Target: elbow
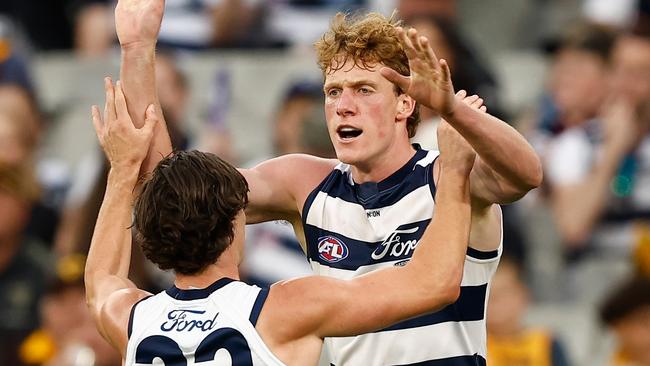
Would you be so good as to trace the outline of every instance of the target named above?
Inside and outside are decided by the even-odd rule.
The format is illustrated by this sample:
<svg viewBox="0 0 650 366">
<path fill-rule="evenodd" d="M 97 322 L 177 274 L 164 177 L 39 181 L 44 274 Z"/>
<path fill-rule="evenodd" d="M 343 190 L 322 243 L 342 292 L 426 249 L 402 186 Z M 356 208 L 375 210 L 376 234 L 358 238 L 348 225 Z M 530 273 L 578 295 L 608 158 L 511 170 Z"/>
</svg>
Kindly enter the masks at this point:
<svg viewBox="0 0 650 366">
<path fill-rule="evenodd" d="M 526 173 L 521 175 L 516 179 L 511 180 L 507 187 L 503 187 L 503 192 L 508 192 L 503 195 L 502 200 L 498 203 L 512 203 L 524 197 L 528 192 L 541 186 L 543 178 L 543 172 L 541 164 L 537 158 L 533 164 L 533 166 L 528 167 Z"/>
<path fill-rule="evenodd" d="M 462 274 L 462 267 L 460 268 L 449 272 L 447 278 L 443 279 L 440 284 L 441 286 L 439 294 L 440 294 L 440 307 L 444 307 L 451 304 L 455 303 L 458 299 L 460 295 L 461 288 Z"/>
<path fill-rule="evenodd" d="M 516 185 L 522 196 L 531 190 L 532 190 L 541 186 L 543 179 L 543 170 L 541 162 L 538 156 L 536 154 L 526 169 L 526 173 L 521 177 L 517 185 Z"/>
<path fill-rule="evenodd" d="M 533 165 L 531 168 L 531 173 L 527 182 L 528 186 L 528 191 L 540 187 L 542 183 L 543 179 L 543 171 L 542 164 L 538 156 L 535 155 L 535 159 Z"/>
<path fill-rule="evenodd" d="M 460 285 L 456 285 L 458 286 L 449 286 L 446 290 L 443 297 L 443 306 L 447 306 L 452 304 L 456 302 L 460 296 Z"/>
</svg>

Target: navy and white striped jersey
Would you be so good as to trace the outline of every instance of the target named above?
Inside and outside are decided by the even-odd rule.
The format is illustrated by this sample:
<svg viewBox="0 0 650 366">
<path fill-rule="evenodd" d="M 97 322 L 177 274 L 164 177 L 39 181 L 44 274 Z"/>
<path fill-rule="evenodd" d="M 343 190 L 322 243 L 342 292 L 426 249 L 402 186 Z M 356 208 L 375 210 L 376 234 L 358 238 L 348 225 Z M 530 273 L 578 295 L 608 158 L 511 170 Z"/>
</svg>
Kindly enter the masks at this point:
<svg viewBox="0 0 650 366">
<path fill-rule="evenodd" d="M 382 182 L 357 184 L 352 180 L 350 165 L 339 164 L 307 198 L 303 212 L 303 220 L 309 260 L 316 274 L 343 279 L 349 279 L 380 268 L 403 265 L 407 263 L 431 219 L 435 206 L 435 187 L 432 169 L 439 152 L 422 150 L 416 145 L 414 158 Z M 334 365 L 362 365 L 367 366 L 390 365 L 485 365 L 486 353 L 486 339 L 485 318 L 490 280 L 496 269 L 501 252 L 501 245 L 497 251 L 485 252 L 469 248 L 466 257 L 460 297 L 456 302 L 437 312 L 405 321 L 376 332 L 360 336 L 326 339 L 325 343 L 329 350 Z"/>
<path fill-rule="evenodd" d="M 264 289 L 227 278 L 223 278 L 204 289 L 182 290 L 174 287 L 136 303 L 132 308 L 128 328 L 129 337 L 124 365 L 151 365 L 161 361 L 166 365 L 198 365 L 284 366 L 284 364 L 272 354 L 255 329 L 256 322 L 268 293 L 268 289 Z"/>
</svg>

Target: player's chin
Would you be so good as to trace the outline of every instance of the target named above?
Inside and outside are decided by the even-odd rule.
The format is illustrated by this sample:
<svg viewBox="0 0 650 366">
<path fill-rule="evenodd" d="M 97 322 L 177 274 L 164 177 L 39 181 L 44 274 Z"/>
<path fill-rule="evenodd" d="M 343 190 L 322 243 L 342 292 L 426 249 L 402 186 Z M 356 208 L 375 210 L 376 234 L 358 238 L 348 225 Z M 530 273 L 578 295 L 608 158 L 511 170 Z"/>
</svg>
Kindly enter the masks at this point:
<svg viewBox="0 0 650 366">
<path fill-rule="evenodd" d="M 362 160 L 360 155 L 361 152 L 348 146 L 341 147 L 337 146 L 335 148 L 337 159 L 342 162 L 346 164 L 354 165 Z"/>
</svg>

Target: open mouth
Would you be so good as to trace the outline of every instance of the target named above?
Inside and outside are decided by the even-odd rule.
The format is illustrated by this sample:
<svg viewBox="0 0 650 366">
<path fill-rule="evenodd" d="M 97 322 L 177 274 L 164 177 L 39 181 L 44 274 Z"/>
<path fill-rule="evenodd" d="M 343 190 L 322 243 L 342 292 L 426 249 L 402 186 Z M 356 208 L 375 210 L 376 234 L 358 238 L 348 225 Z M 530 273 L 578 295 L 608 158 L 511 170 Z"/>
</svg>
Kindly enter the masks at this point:
<svg viewBox="0 0 650 366">
<path fill-rule="evenodd" d="M 337 129 L 337 133 L 339 137 L 340 138 L 344 140 L 348 139 L 352 139 L 357 137 L 361 135 L 363 131 L 360 129 L 355 128 L 347 126 L 342 126 Z"/>
</svg>

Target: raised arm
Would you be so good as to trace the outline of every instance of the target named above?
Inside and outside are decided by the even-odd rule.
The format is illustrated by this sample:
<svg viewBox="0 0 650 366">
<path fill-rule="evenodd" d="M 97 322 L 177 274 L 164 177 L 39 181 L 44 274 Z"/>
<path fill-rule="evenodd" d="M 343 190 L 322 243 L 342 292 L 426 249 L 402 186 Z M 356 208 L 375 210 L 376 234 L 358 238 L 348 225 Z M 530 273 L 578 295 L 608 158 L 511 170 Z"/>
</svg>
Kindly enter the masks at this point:
<svg viewBox="0 0 650 366">
<path fill-rule="evenodd" d="M 472 108 L 462 101 L 465 96 L 462 92 L 454 95 L 449 68 L 445 60 L 439 60 L 434 53 L 426 37 L 420 37 L 415 29 L 411 29 L 407 32 L 398 26 L 397 32 L 409 60 L 411 75 L 406 77 L 389 68 L 382 68 L 382 74 L 423 105 L 435 110 L 468 141 L 478 156 L 472 176 L 471 194 L 474 200 L 484 201 L 485 206 L 494 203 L 507 203 L 519 199 L 530 190 L 540 185 L 542 178 L 542 170 L 540 160 L 532 148 L 516 130 L 496 117 Z"/>
<path fill-rule="evenodd" d="M 572 131 L 555 139 L 550 146 L 546 162 L 548 166 L 548 182 L 550 187 L 551 203 L 556 224 L 563 241 L 568 245 L 574 247 L 586 244 L 595 226 L 605 210 L 607 202 L 611 197 L 611 185 L 626 157 L 643 136 L 639 129 L 639 124 L 635 116 L 633 107 L 622 100 L 615 100 L 605 105 L 600 118 L 604 132 L 601 154 L 591 163 L 589 154 L 576 153 L 576 145 L 580 146 L 581 140 L 566 139 L 574 135 Z M 577 173 L 590 164 L 592 168 L 583 174 Z M 568 179 L 564 176 L 567 169 L 572 171 L 572 178 Z"/>
<path fill-rule="evenodd" d="M 328 336 L 348 336 L 376 330 L 412 317 L 437 310 L 455 301 L 459 295 L 462 274 L 470 227 L 470 203 L 468 178 L 475 158 L 474 152 L 454 129 L 443 123 L 439 131 L 441 147 L 445 152 L 441 157 L 441 176 L 436 197 L 436 212 L 407 266 L 384 269 L 347 281 L 321 277 L 310 277 L 276 284 L 272 287 L 258 325 L 261 334 L 277 334 L 272 337 L 285 337 L 280 342 L 307 336 L 323 337 Z"/>
<path fill-rule="evenodd" d="M 111 164 L 105 196 L 97 220 L 85 268 L 85 283 L 87 304 L 101 334 L 118 349 L 123 352 L 126 344 L 126 321 L 132 304 L 147 293 L 138 289 L 128 278 L 131 250 L 131 210 L 134 191 L 138 178 L 138 173 L 153 134 L 156 118 L 152 106 L 147 112 L 147 120 L 142 128 L 137 129 L 133 126 L 128 114 L 125 100 L 118 83 L 116 94 L 111 82 L 108 78 L 106 82 L 106 105 L 103 121 L 96 106 L 92 110 L 93 122 L 101 145 Z"/>
<path fill-rule="evenodd" d="M 145 118 L 144 112 L 149 104 L 156 105 L 156 110 L 161 111 L 156 89 L 155 76 L 155 49 L 162 19 L 165 4 L 165 0 L 119 0 L 115 10 L 116 29 L 121 48 L 121 57 L 120 78 L 133 123 L 138 128 L 143 126 Z M 160 123 L 157 124 L 147 157 L 140 168 L 142 173 L 150 172 L 162 158 L 168 155 L 172 150 L 171 142 L 163 116 L 160 112 Z"/>
</svg>

